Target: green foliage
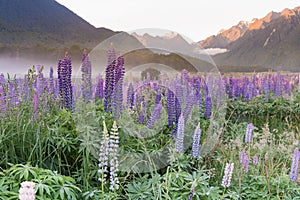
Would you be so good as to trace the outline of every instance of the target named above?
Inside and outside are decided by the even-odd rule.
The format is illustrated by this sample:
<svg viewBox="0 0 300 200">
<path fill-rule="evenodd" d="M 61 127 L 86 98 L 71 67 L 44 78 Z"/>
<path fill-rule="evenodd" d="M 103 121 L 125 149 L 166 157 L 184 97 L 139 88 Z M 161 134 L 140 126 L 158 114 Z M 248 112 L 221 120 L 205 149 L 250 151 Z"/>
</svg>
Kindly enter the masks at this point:
<svg viewBox="0 0 300 200">
<path fill-rule="evenodd" d="M 242 122 L 251 122 L 257 127 L 261 127 L 268 122 L 271 130 L 276 129 L 280 132 L 287 130 L 292 127 L 292 128 L 296 128 L 300 123 L 300 110 L 299 101 L 300 99 L 298 95 L 293 99 L 286 99 L 281 97 L 279 98 L 269 98 L 269 101 L 267 102 L 264 101 L 264 96 L 260 96 L 253 99 L 248 102 L 248 103 L 240 101 L 231 101 L 228 105 L 228 109 L 227 114 L 234 113 L 231 117 L 231 121 L 239 123 Z"/>
<path fill-rule="evenodd" d="M 61 175 L 55 172 L 48 170 L 35 167 L 28 165 L 17 164 L 10 167 L 9 169 L 5 170 L 1 173 L 0 190 L 0 199 L 18 199 L 18 192 L 20 187 L 20 183 L 24 181 L 31 181 L 35 183 L 36 199 L 44 200 L 51 199 L 57 199 L 63 200 L 68 199 L 73 200 L 78 199 L 81 190 L 77 187 L 74 179 L 70 177 Z"/>
</svg>

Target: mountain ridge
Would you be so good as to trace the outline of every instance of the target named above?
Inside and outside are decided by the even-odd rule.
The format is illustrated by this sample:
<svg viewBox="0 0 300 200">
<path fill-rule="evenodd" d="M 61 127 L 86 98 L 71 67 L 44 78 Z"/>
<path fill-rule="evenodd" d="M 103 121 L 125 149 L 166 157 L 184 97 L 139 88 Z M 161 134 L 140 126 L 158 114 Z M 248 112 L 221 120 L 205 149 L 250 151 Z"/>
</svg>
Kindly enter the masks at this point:
<svg viewBox="0 0 300 200">
<path fill-rule="evenodd" d="M 255 21 L 252 28 L 247 30 L 240 38 L 226 45 L 228 52 L 216 55 L 213 57 L 218 65 L 241 66 L 262 66 L 272 68 L 276 68 L 279 66 L 283 66 L 287 69 L 294 71 L 300 71 L 300 56 L 299 58 L 300 50 L 300 6 L 293 9 L 285 9 L 279 13 L 271 12 L 263 18 Z M 257 23 L 261 27 L 257 28 Z"/>
<path fill-rule="evenodd" d="M 74 44 L 79 44 L 82 46 L 93 46 L 95 42 L 94 40 L 103 40 L 106 38 L 115 34 L 115 32 L 104 28 L 96 28 L 73 12 L 54 0 L 0 0 L 0 40 L 3 45 L 28 46 L 41 45 L 46 45 L 50 47 L 67 46 Z"/>
</svg>

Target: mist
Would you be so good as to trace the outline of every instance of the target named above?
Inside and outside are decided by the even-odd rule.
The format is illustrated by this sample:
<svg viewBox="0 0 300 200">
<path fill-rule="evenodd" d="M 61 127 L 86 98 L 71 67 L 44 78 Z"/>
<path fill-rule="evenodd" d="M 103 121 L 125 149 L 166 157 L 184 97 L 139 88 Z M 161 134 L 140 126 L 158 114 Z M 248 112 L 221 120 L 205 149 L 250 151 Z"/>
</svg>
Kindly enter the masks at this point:
<svg viewBox="0 0 300 200">
<path fill-rule="evenodd" d="M 28 73 L 28 70 L 35 66 L 35 69 L 40 66 L 43 66 L 43 73 L 45 77 L 49 77 L 50 68 L 53 67 L 54 71 L 54 77 L 57 77 L 57 72 L 56 74 L 58 60 L 49 61 L 45 60 L 37 59 L 15 58 L 5 57 L 0 57 L 0 75 L 2 72 L 6 77 L 8 73 L 11 77 L 15 75 L 18 77 L 24 77 L 24 75 Z M 79 62 L 76 62 L 72 63 L 73 70 L 73 74 L 77 76 L 78 76 L 78 70 L 80 70 L 80 64 Z"/>
</svg>

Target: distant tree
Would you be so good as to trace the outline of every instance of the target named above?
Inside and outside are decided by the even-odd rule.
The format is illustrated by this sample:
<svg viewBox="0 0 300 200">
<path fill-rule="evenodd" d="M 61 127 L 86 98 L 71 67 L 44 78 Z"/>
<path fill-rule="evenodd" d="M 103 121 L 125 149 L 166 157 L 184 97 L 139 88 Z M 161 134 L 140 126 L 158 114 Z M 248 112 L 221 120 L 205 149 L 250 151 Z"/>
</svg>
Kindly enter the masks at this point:
<svg viewBox="0 0 300 200">
<path fill-rule="evenodd" d="M 150 78 L 150 80 L 157 80 L 159 76 L 161 73 L 160 71 L 152 68 L 149 68 L 145 69 L 145 70 L 141 72 L 141 76 L 142 80 L 146 79 L 147 78 L 147 74 L 149 74 Z"/>
</svg>

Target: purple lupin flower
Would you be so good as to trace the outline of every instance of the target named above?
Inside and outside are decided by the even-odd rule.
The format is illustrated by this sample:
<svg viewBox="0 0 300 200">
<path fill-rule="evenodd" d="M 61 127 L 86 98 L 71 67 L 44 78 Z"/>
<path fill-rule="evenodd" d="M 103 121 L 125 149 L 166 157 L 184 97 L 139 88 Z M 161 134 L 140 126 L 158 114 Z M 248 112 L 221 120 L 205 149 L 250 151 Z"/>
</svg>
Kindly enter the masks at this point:
<svg viewBox="0 0 300 200">
<path fill-rule="evenodd" d="M 253 128 L 253 124 L 251 123 L 247 125 L 245 137 L 245 142 L 247 143 L 251 143 L 252 135 Z"/>
<path fill-rule="evenodd" d="M 133 109 L 134 105 L 134 95 L 135 97 L 134 93 L 134 89 L 132 83 L 130 83 L 127 91 L 127 106 L 131 109 Z"/>
<path fill-rule="evenodd" d="M 204 115 L 205 119 L 210 119 L 211 115 L 212 104 L 212 100 L 211 96 L 207 94 L 205 98 L 205 108 Z"/>
<path fill-rule="evenodd" d="M 124 63 L 124 59 L 121 55 L 119 58 L 118 56 L 118 60 L 115 71 L 115 77 L 114 79 L 115 81 L 114 89 L 112 93 L 112 100 L 111 105 L 112 103 L 112 108 L 114 115 L 115 119 L 119 117 L 120 116 L 122 111 L 123 95 L 123 80 L 125 73 Z"/>
<path fill-rule="evenodd" d="M 145 122 L 145 117 L 143 111 L 140 111 L 138 117 L 138 123 L 140 124 L 144 124 Z"/>
<path fill-rule="evenodd" d="M 232 176 L 234 168 L 234 163 L 228 164 L 230 163 L 226 163 L 225 170 L 224 169 L 224 174 L 221 185 L 225 188 L 226 188 L 230 187 Z"/>
<path fill-rule="evenodd" d="M 195 97 L 193 93 L 190 93 L 185 103 L 185 106 L 183 110 L 184 121 L 187 122 L 190 114 L 192 110 L 193 106 L 195 102 Z"/>
<path fill-rule="evenodd" d="M 58 63 L 57 72 L 58 76 L 57 85 L 58 83 L 59 94 L 62 99 L 63 95 L 63 84 L 62 69 L 62 60 L 59 60 Z"/>
<path fill-rule="evenodd" d="M 161 100 L 161 93 L 158 91 L 156 91 L 156 95 L 155 104 L 159 104 Z"/>
<path fill-rule="evenodd" d="M 0 84 L 0 106 L 1 114 L 4 115 L 6 111 L 5 95 L 5 94 L 3 90 L 3 88 Z"/>
<path fill-rule="evenodd" d="M 197 158 L 199 157 L 200 149 L 200 145 L 201 133 L 200 124 L 199 122 L 194 132 L 192 147 L 192 156 L 193 158 Z"/>
<path fill-rule="evenodd" d="M 9 82 L 9 86 L 8 84 L 9 94 L 10 104 L 8 105 L 15 106 L 16 104 L 17 99 L 16 101 L 16 99 L 17 95 L 15 91 L 14 84 L 10 79 Z"/>
<path fill-rule="evenodd" d="M 170 127 L 174 125 L 172 124 L 176 121 L 176 117 L 175 102 L 175 97 L 173 92 L 169 89 L 167 91 L 167 103 L 168 119 L 168 126 Z"/>
<path fill-rule="evenodd" d="M 156 104 L 154 109 L 146 125 L 147 128 L 151 129 L 153 128 L 156 121 L 160 118 L 160 114 L 162 109 L 162 105 L 160 104 Z"/>
<path fill-rule="evenodd" d="M 249 167 L 249 159 L 246 153 L 244 152 L 246 151 L 242 151 L 240 154 L 240 163 L 242 164 L 242 168 L 244 169 L 246 173 L 248 173 Z"/>
<path fill-rule="evenodd" d="M 195 91 L 195 102 L 196 100 L 195 104 L 199 106 L 200 110 L 202 106 L 202 101 L 201 86 L 201 81 L 200 77 L 193 77 L 193 87 Z"/>
<path fill-rule="evenodd" d="M 53 67 L 50 67 L 49 82 L 49 93 L 53 95 L 54 95 L 55 91 L 54 81 L 53 72 Z"/>
<path fill-rule="evenodd" d="M 97 77 L 96 89 L 95 93 L 95 97 L 96 101 L 98 99 L 103 99 L 104 97 L 104 81 L 100 75 L 99 77 Z"/>
<path fill-rule="evenodd" d="M 234 79 L 232 74 L 231 73 L 229 78 L 229 82 L 228 86 L 229 84 L 228 89 L 228 94 L 231 99 L 233 96 L 232 92 L 233 82 L 234 80 L 232 79 Z"/>
<path fill-rule="evenodd" d="M 249 81 L 248 77 L 245 76 L 243 79 L 242 84 L 242 97 L 247 101 L 249 98 L 248 89 Z"/>
<path fill-rule="evenodd" d="M 28 75 L 26 74 L 24 78 L 23 87 L 23 92 L 22 90 L 23 95 L 23 99 L 24 101 L 28 101 L 29 100 L 30 92 L 29 84 Z"/>
<path fill-rule="evenodd" d="M 176 111 L 175 122 L 177 123 L 181 114 L 181 106 L 179 101 L 176 95 L 175 100 L 175 113 Z"/>
<path fill-rule="evenodd" d="M 298 173 L 299 164 L 300 154 L 299 150 L 296 148 L 294 151 L 294 153 L 291 167 L 290 176 L 289 174 L 290 179 L 292 182 L 296 182 L 297 181 Z"/>
<path fill-rule="evenodd" d="M 59 87 L 60 95 L 63 101 L 63 106 L 68 109 L 73 109 L 73 90 L 71 82 L 72 69 L 72 65 L 71 60 L 68 53 L 67 51 L 64 59 L 59 61 L 58 64 L 58 71 Z"/>
<path fill-rule="evenodd" d="M 67 70 L 67 89 L 69 90 L 68 94 L 69 99 L 67 100 L 69 100 L 66 105 L 67 108 L 73 110 L 73 87 L 71 82 L 72 72 L 72 65 L 71 60 L 68 54 L 67 56 L 67 67 L 68 65 Z"/>
<path fill-rule="evenodd" d="M 116 60 L 116 55 L 114 51 L 115 50 L 109 50 L 108 53 L 108 64 L 106 68 L 105 86 L 104 93 L 105 96 L 104 101 L 104 109 L 107 113 L 108 112 L 112 111 L 112 98 L 116 81 L 115 78 L 116 78 L 115 76 Z"/>
<path fill-rule="evenodd" d="M 265 102 L 268 102 L 269 99 L 270 85 L 269 79 L 265 78 L 262 80 L 262 89 L 265 94 Z"/>
<path fill-rule="evenodd" d="M 176 152 L 180 153 L 184 153 L 184 131 L 185 123 L 183 115 L 181 114 L 178 121 L 177 130 L 175 145 L 175 148 Z"/>
<path fill-rule="evenodd" d="M 255 155 L 252 160 L 252 163 L 255 165 L 257 165 L 259 160 L 257 155 Z"/>
<path fill-rule="evenodd" d="M 36 116 L 38 112 L 38 107 L 39 103 L 38 94 L 36 90 L 35 89 L 33 96 L 33 104 L 34 102 L 33 107 L 34 115 Z"/>
<path fill-rule="evenodd" d="M 281 92 L 282 94 L 281 89 L 281 85 L 282 77 L 281 79 L 280 69 L 278 69 L 277 72 L 276 80 L 275 93 L 275 97 L 277 97 L 281 96 Z"/>
<path fill-rule="evenodd" d="M 36 91 L 38 96 L 42 96 L 42 95 L 44 91 L 44 79 L 42 71 L 43 67 L 39 66 L 37 68 L 38 73 L 37 78 L 36 82 L 37 80 L 36 88 L 37 86 L 36 90 L 37 89 Z"/>
</svg>

